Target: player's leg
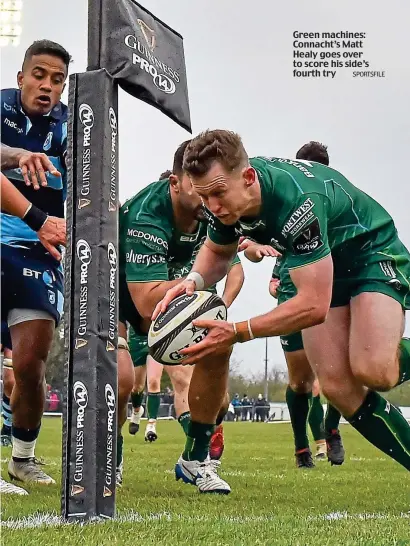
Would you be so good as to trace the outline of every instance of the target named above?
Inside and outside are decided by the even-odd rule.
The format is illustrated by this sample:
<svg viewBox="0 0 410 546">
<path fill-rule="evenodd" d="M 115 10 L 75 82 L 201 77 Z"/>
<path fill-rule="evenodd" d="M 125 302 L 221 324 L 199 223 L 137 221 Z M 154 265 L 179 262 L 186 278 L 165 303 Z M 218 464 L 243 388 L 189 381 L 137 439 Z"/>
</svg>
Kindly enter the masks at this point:
<svg viewBox="0 0 410 546">
<path fill-rule="evenodd" d="M 147 398 L 147 412 L 148 420 L 145 432 L 145 441 L 152 442 L 157 440 L 158 436 L 156 427 L 161 399 L 161 379 L 163 371 L 163 365 L 154 360 L 151 356 L 147 356 L 147 389 L 148 393 Z"/>
<path fill-rule="evenodd" d="M 341 413 L 367 440 L 410 470 L 410 426 L 397 409 L 374 391 L 370 391 L 362 384 L 363 376 L 353 374 L 350 360 L 349 347 L 350 334 L 354 331 L 350 327 L 350 306 L 331 308 L 325 323 L 308 329 L 303 332 L 304 345 L 310 361 L 314 363 L 323 393 L 334 406 L 338 408 Z M 366 345 L 372 345 L 373 332 Z M 364 319 L 368 323 L 370 309 Z"/>
<path fill-rule="evenodd" d="M 316 450 L 315 459 L 320 460 L 326 459 L 326 445 L 324 423 L 324 412 L 320 397 L 320 388 L 318 379 L 316 378 L 312 387 L 312 396 L 308 420 L 316 446 Z"/>
<path fill-rule="evenodd" d="M 281 341 L 287 364 L 289 376 L 289 383 L 286 393 L 286 399 L 289 411 L 294 438 L 296 464 L 298 468 L 310 468 L 314 467 L 312 456 L 309 446 L 309 442 L 307 432 L 307 427 L 310 405 L 312 397 L 312 387 L 315 377 L 310 364 L 303 348 L 302 336 L 301 332 L 281 337 Z"/>
<path fill-rule="evenodd" d="M 26 482 L 33 482 L 45 484 L 55 483 L 53 479 L 41 470 L 35 460 L 35 447 L 40 428 L 45 402 L 45 392 L 44 385 L 46 361 L 52 344 L 55 326 L 54 318 L 50 316 L 42 319 L 34 318 L 40 315 L 47 316 L 45 313 L 28 309 L 17 309 L 9 314 L 9 323 L 13 347 L 13 366 L 15 381 L 11 399 L 11 406 L 13 414 L 12 439 L 12 456 L 10 460 L 8 470 L 11 477 Z"/>
<path fill-rule="evenodd" d="M 1 431 L 1 446 L 6 447 L 10 447 L 12 444 L 11 436 L 12 432 L 12 424 L 11 395 L 15 383 L 14 374 L 12 366 L 12 361 L 11 340 L 7 324 L 2 324 L 2 343 L 3 351 L 2 355 L 3 361 L 3 383 L 2 406 L 2 412 L 3 423 Z"/>
<path fill-rule="evenodd" d="M 225 445 L 223 425 L 223 422 L 227 413 L 228 413 L 230 401 L 229 393 L 227 392 L 223 403 L 216 420 L 216 427 L 211 437 L 210 444 L 209 455 L 212 460 L 220 460 L 223 454 Z"/>
<path fill-rule="evenodd" d="M 174 395 L 175 414 L 184 432 L 187 436 L 190 420 L 190 411 L 188 401 L 189 388 L 193 372 L 193 366 L 185 366 L 179 365 L 177 366 L 166 366 L 164 367 L 170 378 L 173 387 Z"/>
<path fill-rule="evenodd" d="M 228 380 L 230 351 L 202 359 L 194 366 L 189 392 L 189 405 L 191 413 L 191 418 L 185 448 L 175 468 L 177 479 L 181 479 L 185 482 L 197 485 L 200 492 L 213 492 L 226 494 L 230 492 L 230 486 L 218 476 L 217 471 L 218 461 L 211 461 L 208 456 L 211 437 L 214 431 L 218 415 L 226 400 L 227 384 Z"/>
<path fill-rule="evenodd" d="M 118 386 L 117 409 L 117 450 L 116 473 L 116 482 L 119 487 L 122 483 L 123 465 L 123 443 L 122 428 L 127 419 L 127 407 L 133 385 L 134 376 L 133 369 L 133 365 L 129 351 L 127 341 L 127 329 L 125 323 L 120 321 L 118 325 Z"/>
<path fill-rule="evenodd" d="M 131 327 L 128 344 L 131 357 L 134 367 L 134 381 L 131 394 L 132 410 L 131 419 L 129 425 L 129 433 L 133 435 L 138 432 L 141 418 L 144 412 L 142 404 L 146 381 L 146 377 L 147 371 L 146 367 L 148 352 L 147 336 L 137 335 Z"/>
<path fill-rule="evenodd" d="M 405 467 L 410 471 L 410 425 L 395 406 L 384 399 L 377 391 L 386 391 L 399 383 L 399 377 L 402 373 L 400 348 L 401 338 L 404 328 L 404 313 L 401 303 L 385 293 L 375 292 L 362 292 L 351 299 L 350 358 L 352 371 L 355 379 L 370 389 L 361 404 L 354 407 L 345 416 L 354 427 L 373 444 Z"/>
</svg>

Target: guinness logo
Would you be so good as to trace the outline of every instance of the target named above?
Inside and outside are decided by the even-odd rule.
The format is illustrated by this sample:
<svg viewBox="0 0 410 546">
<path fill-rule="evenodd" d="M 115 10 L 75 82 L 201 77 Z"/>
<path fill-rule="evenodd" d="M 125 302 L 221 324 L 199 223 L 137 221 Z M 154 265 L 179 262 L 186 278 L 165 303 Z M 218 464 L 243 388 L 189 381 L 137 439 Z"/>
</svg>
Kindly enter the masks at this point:
<svg viewBox="0 0 410 546">
<path fill-rule="evenodd" d="M 156 46 L 156 37 L 153 30 L 142 20 L 137 18 L 137 22 L 145 39 L 150 50 L 153 52 Z"/>
</svg>

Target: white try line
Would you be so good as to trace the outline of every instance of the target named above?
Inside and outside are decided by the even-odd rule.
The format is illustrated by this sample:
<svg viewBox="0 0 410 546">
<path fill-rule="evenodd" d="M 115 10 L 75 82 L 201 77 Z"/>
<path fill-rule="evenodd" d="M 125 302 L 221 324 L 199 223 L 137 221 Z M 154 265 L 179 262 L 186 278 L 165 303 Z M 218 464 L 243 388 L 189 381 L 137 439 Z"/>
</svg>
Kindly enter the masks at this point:
<svg viewBox="0 0 410 546">
<path fill-rule="evenodd" d="M 227 523 L 244 524 L 267 523 L 280 520 L 277 515 L 270 514 L 258 516 L 235 516 L 223 515 L 219 516 L 201 515 L 193 515 L 174 514 L 167 512 L 154 513 L 143 515 L 137 512 L 129 511 L 119 515 L 113 520 L 105 520 L 96 519 L 86 522 L 64 521 L 56 512 L 52 513 L 37 513 L 29 516 L 16 519 L 10 518 L 1 522 L 1 526 L 13 530 L 36 528 L 42 527 L 79 526 L 101 524 L 111 521 L 119 524 L 126 523 L 137 523 L 166 521 L 169 522 L 217 523 Z M 330 514 L 308 516 L 305 522 L 316 521 L 329 521 L 352 520 L 358 521 L 375 520 L 381 520 L 396 521 L 402 519 L 410 519 L 410 513 L 391 514 L 375 513 L 350 514 L 346 512 L 335 512 Z"/>
</svg>

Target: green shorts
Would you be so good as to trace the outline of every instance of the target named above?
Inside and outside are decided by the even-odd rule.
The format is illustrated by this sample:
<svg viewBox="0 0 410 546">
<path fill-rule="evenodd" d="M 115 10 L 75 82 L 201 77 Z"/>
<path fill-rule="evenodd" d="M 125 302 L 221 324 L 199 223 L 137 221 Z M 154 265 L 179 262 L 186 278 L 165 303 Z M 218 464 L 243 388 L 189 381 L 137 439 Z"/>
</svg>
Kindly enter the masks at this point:
<svg viewBox="0 0 410 546">
<path fill-rule="evenodd" d="M 385 250 L 369 255 L 367 259 L 362 257 L 359 263 L 352 263 L 347 260 L 342 260 L 338 257 L 334 259 L 334 269 L 335 275 L 332 298 L 331 307 L 347 306 L 353 297 L 365 292 L 375 292 L 384 294 L 398 301 L 404 310 L 410 310 L 410 253 L 397 237 Z"/>
<path fill-rule="evenodd" d="M 140 315 L 135 307 L 128 289 L 127 283 L 120 276 L 119 283 L 119 305 L 118 320 L 124 324 L 130 324 L 136 333 L 141 334 L 143 333 L 140 328 L 142 320 Z"/>
<path fill-rule="evenodd" d="M 295 286 L 291 280 L 288 270 L 282 270 L 280 276 L 280 285 L 278 289 L 278 305 L 292 298 L 296 295 L 297 291 Z M 295 332 L 295 333 L 283 336 L 280 336 L 281 345 L 284 352 L 293 352 L 303 350 L 303 341 L 301 332 Z"/>
<path fill-rule="evenodd" d="M 135 333 L 134 329 L 130 327 L 128 343 L 131 357 L 134 365 L 134 367 L 138 367 L 145 366 L 147 357 L 149 353 L 148 350 L 148 339 L 147 335 L 143 335 Z"/>
</svg>

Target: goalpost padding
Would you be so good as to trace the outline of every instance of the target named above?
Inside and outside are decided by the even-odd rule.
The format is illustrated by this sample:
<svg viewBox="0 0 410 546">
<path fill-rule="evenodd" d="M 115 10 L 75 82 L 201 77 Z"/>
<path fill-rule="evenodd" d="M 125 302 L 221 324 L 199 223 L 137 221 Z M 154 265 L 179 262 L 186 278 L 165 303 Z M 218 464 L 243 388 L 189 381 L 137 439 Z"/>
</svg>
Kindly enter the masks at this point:
<svg viewBox="0 0 410 546">
<path fill-rule="evenodd" d="M 116 459 L 117 405 L 118 237 L 118 110 L 117 85 L 104 69 L 70 76 L 69 96 L 68 151 L 67 163 L 68 173 L 67 223 L 68 242 L 65 258 L 65 335 L 66 363 L 65 406 L 63 414 L 63 450 L 62 515 L 67 519 L 112 518 L 115 514 L 115 477 Z"/>
</svg>

